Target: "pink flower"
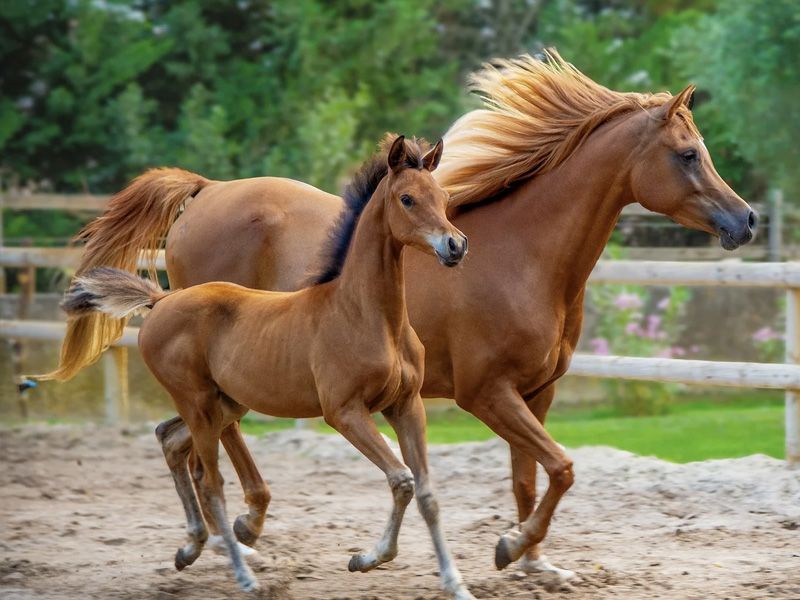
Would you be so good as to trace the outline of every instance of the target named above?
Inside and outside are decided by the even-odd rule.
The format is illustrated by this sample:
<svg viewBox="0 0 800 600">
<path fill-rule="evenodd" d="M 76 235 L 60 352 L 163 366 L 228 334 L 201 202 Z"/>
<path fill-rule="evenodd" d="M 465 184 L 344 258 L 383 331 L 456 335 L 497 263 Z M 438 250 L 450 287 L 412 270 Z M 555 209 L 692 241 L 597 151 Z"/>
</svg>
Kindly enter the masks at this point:
<svg viewBox="0 0 800 600">
<path fill-rule="evenodd" d="M 666 348 L 661 350 L 655 355 L 655 356 L 659 358 L 672 358 L 672 349 L 670 348 Z"/>
<path fill-rule="evenodd" d="M 670 299 L 669 295 L 658 302 L 656 306 L 659 310 L 663 311 L 667 309 L 669 307 L 670 303 Z"/>
<path fill-rule="evenodd" d="M 641 298 L 638 294 L 632 293 L 626 293 L 622 292 L 613 301 L 614 306 L 621 310 L 637 309 L 641 307 L 643 303 Z"/>
<path fill-rule="evenodd" d="M 610 355 L 610 347 L 607 339 L 603 338 L 594 338 L 590 341 L 590 345 L 594 353 L 600 355 Z"/>
<path fill-rule="evenodd" d="M 647 327 L 646 334 L 648 338 L 655 339 L 661 339 L 661 332 L 659 332 L 659 328 L 662 320 L 660 316 L 654 315 L 649 315 L 647 318 Z"/>
<path fill-rule="evenodd" d="M 759 343 L 763 343 L 768 342 L 775 339 L 779 339 L 781 336 L 769 326 L 766 326 L 761 328 L 752 334 L 752 341 Z"/>
<path fill-rule="evenodd" d="M 701 348 L 699 345 L 693 345 L 689 347 L 689 352 L 693 354 L 696 354 L 700 352 Z"/>
<path fill-rule="evenodd" d="M 674 346 L 670 348 L 670 350 L 672 356 L 676 357 L 685 356 L 686 354 L 686 350 L 682 347 L 678 346 Z"/>
<path fill-rule="evenodd" d="M 639 323 L 635 321 L 631 321 L 626 325 L 625 329 L 625 333 L 629 335 L 641 335 L 642 331 Z"/>
</svg>

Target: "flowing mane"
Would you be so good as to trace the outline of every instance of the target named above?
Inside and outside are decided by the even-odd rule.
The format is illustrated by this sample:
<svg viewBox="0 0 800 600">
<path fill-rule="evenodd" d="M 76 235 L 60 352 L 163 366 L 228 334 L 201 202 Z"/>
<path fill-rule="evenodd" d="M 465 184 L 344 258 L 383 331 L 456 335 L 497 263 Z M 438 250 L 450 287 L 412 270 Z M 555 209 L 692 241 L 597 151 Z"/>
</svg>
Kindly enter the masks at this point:
<svg viewBox="0 0 800 600">
<path fill-rule="evenodd" d="M 328 240 L 321 252 L 319 264 L 321 269 L 309 278 L 308 285 L 316 285 L 336 279 L 340 274 L 347 256 L 354 233 L 360 217 L 380 183 L 388 172 L 388 164 L 387 160 L 389 149 L 397 138 L 397 134 L 387 133 L 379 145 L 379 150 L 375 155 L 363 163 L 343 192 L 344 207 L 328 234 Z M 419 169 L 423 168 L 422 158 L 430 148 L 429 143 L 421 138 L 405 138 L 407 167 Z"/>
<path fill-rule="evenodd" d="M 494 197 L 517 182 L 552 170 L 567 160 L 598 127 L 617 116 L 634 110 L 662 105 L 672 97 L 669 93 L 624 93 L 611 90 L 593 81 L 565 60 L 554 50 L 546 50 L 541 59 L 526 55 L 510 60 L 500 60 L 486 66 L 470 78 L 471 88 L 482 96 L 485 108 L 472 111 L 460 118 L 444 136 L 445 151 L 440 165 L 434 175 L 438 181 L 451 195 L 450 207 L 476 203 Z M 680 114 L 694 130 L 689 109 L 682 108 Z"/>
</svg>

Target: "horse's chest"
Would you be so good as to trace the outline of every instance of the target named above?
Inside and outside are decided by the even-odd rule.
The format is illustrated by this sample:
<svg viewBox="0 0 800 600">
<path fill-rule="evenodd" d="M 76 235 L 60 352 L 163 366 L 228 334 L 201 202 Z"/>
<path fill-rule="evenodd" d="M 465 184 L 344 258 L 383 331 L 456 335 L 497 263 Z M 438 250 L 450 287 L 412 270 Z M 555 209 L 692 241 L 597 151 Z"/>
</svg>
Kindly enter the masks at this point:
<svg viewBox="0 0 800 600">
<path fill-rule="evenodd" d="M 375 365 L 370 376 L 371 382 L 368 403 L 371 413 L 383 410 L 397 402 L 413 396 L 419 389 L 421 385 L 422 364 L 421 358 L 414 353 L 409 353 L 404 347 L 400 347 L 383 358 L 380 365 Z"/>
<path fill-rule="evenodd" d="M 553 320 L 535 340 L 531 340 L 531 345 L 534 350 L 525 383 L 522 387 L 528 391 L 532 391 L 560 378 L 567 370 L 580 335 L 582 316 L 582 312 L 568 311 L 563 318 Z"/>
</svg>

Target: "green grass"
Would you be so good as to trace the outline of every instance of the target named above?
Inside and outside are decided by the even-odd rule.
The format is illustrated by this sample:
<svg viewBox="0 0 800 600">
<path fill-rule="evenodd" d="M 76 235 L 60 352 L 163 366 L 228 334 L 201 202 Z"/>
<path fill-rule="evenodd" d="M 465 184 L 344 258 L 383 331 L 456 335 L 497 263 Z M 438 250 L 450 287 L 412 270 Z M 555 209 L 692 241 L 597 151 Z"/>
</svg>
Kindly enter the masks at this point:
<svg viewBox="0 0 800 600">
<path fill-rule="evenodd" d="M 673 403 L 668 415 L 645 417 L 627 417 L 616 414 L 612 408 L 582 407 L 554 408 L 548 419 L 547 428 L 557 441 L 568 447 L 591 445 L 606 445 L 644 455 L 651 455 L 679 463 L 716 458 L 736 457 L 759 453 L 781 458 L 784 451 L 783 401 L 781 393 L 751 392 L 736 394 L 721 394 L 713 398 L 706 396 L 685 396 Z M 454 443 L 489 440 L 495 435 L 482 423 L 470 415 L 457 409 L 429 410 L 428 438 L 431 443 Z M 242 425 L 247 433 L 257 434 L 293 427 L 293 420 L 258 421 L 246 418 Z M 393 430 L 378 416 L 379 428 L 393 438 Z M 333 432 L 323 422 L 314 425 L 321 432 Z"/>
</svg>

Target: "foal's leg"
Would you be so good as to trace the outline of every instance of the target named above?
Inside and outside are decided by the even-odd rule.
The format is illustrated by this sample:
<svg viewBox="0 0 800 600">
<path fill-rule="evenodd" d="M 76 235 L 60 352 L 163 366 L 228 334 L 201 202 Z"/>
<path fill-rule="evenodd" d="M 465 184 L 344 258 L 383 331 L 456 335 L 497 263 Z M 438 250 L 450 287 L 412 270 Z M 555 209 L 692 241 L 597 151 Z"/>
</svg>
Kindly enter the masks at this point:
<svg viewBox="0 0 800 600">
<path fill-rule="evenodd" d="M 435 497 L 429 475 L 425 434 L 426 426 L 426 417 L 421 397 L 417 394 L 404 406 L 397 404 L 383 413 L 397 434 L 404 459 L 411 469 L 415 479 L 417 505 L 430 531 L 439 566 L 439 570 L 443 588 L 458 600 L 470 600 L 474 598 L 464 584 L 460 573 L 455 564 L 448 548 L 440 525 L 438 503 Z"/>
<path fill-rule="evenodd" d="M 176 489 L 184 508 L 187 519 L 187 532 L 189 540 L 186 546 L 178 549 L 175 558 L 175 566 L 177 570 L 181 570 L 190 565 L 198 558 L 208 537 L 208 532 L 205 525 L 192 484 L 187 467 L 187 457 L 192 447 L 192 440 L 188 429 L 180 417 L 176 417 L 160 424 L 156 429 L 156 436 L 162 446 L 166 461 L 173 477 Z"/>
<path fill-rule="evenodd" d="M 530 411 L 521 396 L 511 385 L 494 383 L 492 390 L 475 390 L 474 395 L 457 397 L 459 405 L 476 416 L 519 452 L 528 455 L 545 468 L 550 480 L 548 488 L 538 506 L 522 524 L 518 535 L 507 533 L 501 537 L 496 547 L 495 562 L 497 568 L 502 569 L 512 562 L 517 560 L 530 548 L 542 541 L 546 535 L 552 517 L 559 500 L 574 482 L 572 462 Z"/>
<path fill-rule="evenodd" d="M 223 429 L 241 416 L 229 414 L 236 405 L 220 395 L 216 388 L 189 394 L 173 395 L 175 406 L 189 427 L 196 456 L 197 488 L 209 512 L 209 516 L 215 529 L 221 533 L 239 585 L 245 591 L 252 591 L 258 589 L 259 585 L 251 570 L 245 562 L 239 544 L 227 519 L 223 488 L 223 479 L 218 466 L 219 450 L 219 442 Z"/>
<path fill-rule="evenodd" d="M 249 510 L 248 514 L 237 517 L 234 524 L 234 531 L 239 541 L 248 546 L 253 546 L 262 530 L 267 508 L 271 498 L 268 486 L 263 480 L 242 436 L 238 420 L 222 430 L 221 440 L 241 482 Z M 213 521 L 208 508 L 200 497 L 200 508 L 213 536 L 218 539 L 220 533 L 213 529 Z M 195 481 L 195 485 L 200 485 L 195 476 L 196 456 L 189 439 L 188 455 L 189 471 Z M 183 430 L 182 435 L 190 436 L 189 431 L 182 418 L 178 416 L 165 423 L 171 423 L 173 428 Z"/>
<path fill-rule="evenodd" d="M 510 446 L 513 491 L 517 504 L 519 521 L 520 525 L 525 522 L 535 507 L 537 466 L 536 460 L 514 446 Z M 540 544 L 535 544 L 528 549 L 520 560 L 519 566 L 524 572 L 553 572 L 563 579 L 570 579 L 576 575 L 573 571 L 556 567 L 548 561 L 547 557 L 542 554 Z M 555 386 L 551 384 L 532 398 L 526 400 L 527 406 L 540 423 L 544 426 L 546 416 L 554 396 Z"/>
<path fill-rule="evenodd" d="M 414 493 L 414 485 L 412 473 L 395 455 L 386 443 L 364 405 L 355 401 L 350 404 L 332 411 L 324 416 L 327 423 L 336 430 L 385 473 L 393 496 L 394 502 L 389 521 L 381 538 L 370 552 L 354 555 L 349 562 L 348 570 L 366 572 L 393 559 L 397 554 L 397 539 L 404 513 Z"/>
<path fill-rule="evenodd" d="M 269 488 L 263 480 L 243 439 L 238 420 L 223 429 L 221 440 L 241 482 L 245 495 L 245 500 L 249 508 L 248 514 L 239 515 L 236 519 L 233 528 L 237 538 L 241 542 L 249 546 L 253 546 L 262 530 L 268 506 L 271 499 Z"/>
</svg>

